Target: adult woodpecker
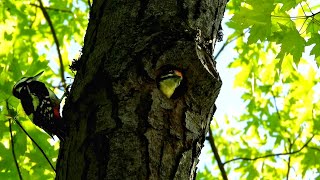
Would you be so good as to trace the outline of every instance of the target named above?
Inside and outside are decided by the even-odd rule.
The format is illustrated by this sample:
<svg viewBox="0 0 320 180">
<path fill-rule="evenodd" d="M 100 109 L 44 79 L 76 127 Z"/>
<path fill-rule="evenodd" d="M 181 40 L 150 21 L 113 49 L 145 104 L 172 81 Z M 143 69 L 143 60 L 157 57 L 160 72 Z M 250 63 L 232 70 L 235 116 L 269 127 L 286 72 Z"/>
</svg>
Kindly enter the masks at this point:
<svg viewBox="0 0 320 180">
<path fill-rule="evenodd" d="M 158 87 L 163 94 L 168 98 L 176 99 L 174 98 L 176 98 L 183 93 L 183 92 L 185 85 L 183 74 L 181 71 L 171 66 L 166 66 L 158 70 L 161 72 L 160 73 L 157 78 L 157 83 Z"/>
<path fill-rule="evenodd" d="M 25 112 L 33 122 L 36 125 L 41 128 L 46 132 L 52 137 L 56 134 L 60 140 L 64 140 L 65 134 L 64 127 L 65 127 L 62 121 L 60 114 L 60 101 L 54 93 L 53 91 L 46 87 L 44 83 L 37 80 L 43 72 L 43 71 L 38 74 L 32 77 L 24 77 L 15 84 L 12 91 L 14 96 L 20 99 L 23 108 Z"/>
</svg>

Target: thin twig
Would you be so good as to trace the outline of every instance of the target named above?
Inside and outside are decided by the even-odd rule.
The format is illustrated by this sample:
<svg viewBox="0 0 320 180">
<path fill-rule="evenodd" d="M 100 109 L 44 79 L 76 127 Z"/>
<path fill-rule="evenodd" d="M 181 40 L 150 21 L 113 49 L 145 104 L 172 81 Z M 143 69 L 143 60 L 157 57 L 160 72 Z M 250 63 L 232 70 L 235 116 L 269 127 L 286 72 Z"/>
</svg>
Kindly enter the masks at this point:
<svg viewBox="0 0 320 180">
<path fill-rule="evenodd" d="M 318 14 L 320 13 L 320 10 L 319 12 L 313 13 L 311 15 L 297 16 L 293 16 L 287 17 L 291 19 L 307 19 L 311 17 L 313 17 Z M 271 15 L 271 17 L 283 18 L 287 18 L 283 16 L 275 15 Z"/>
<path fill-rule="evenodd" d="M 9 118 L 9 127 L 10 137 L 12 153 L 15 164 L 19 175 L 19 179 L 22 180 L 22 176 L 20 170 L 15 153 L 14 143 L 12 129 L 12 117 L 14 117 L 16 113 L 16 112 L 11 109 L 10 110 L 9 104 L 9 100 L 7 99 L 5 100 L 6 104 L 6 108 L 9 116 L 8 120 Z"/>
<path fill-rule="evenodd" d="M 291 167 L 291 163 L 290 165 L 291 161 L 291 156 L 288 157 L 287 170 L 286 179 L 289 180 L 289 176 Z M 296 139 L 292 142 L 294 143 L 291 143 L 290 139 L 288 140 L 289 142 L 289 147 L 288 152 L 290 153 L 292 149 L 292 145 L 295 143 Z"/>
<path fill-rule="evenodd" d="M 90 11 L 92 7 L 91 2 L 92 1 L 88 0 L 88 4 Z"/>
<path fill-rule="evenodd" d="M 44 7 L 45 9 L 54 11 L 68 13 L 72 14 L 72 11 L 68 10 L 55 8 L 49 7 Z M 30 3 L 31 6 L 34 6 L 38 8 L 42 8 L 38 5 L 33 3 Z"/>
<path fill-rule="evenodd" d="M 36 142 L 26 131 L 20 123 L 15 117 L 14 119 L 15 121 L 18 125 L 30 139 L 36 146 L 41 152 L 44 156 L 50 165 L 52 169 L 56 172 L 56 170 L 53 165 L 49 159 L 46 155 L 44 151 L 42 149 Z"/>
<path fill-rule="evenodd" d="M 12 109 L 10 109 L 8 100 L 6 100 L 6 106 L 8 113 L 9 111 L 10 119 L 12 119 L 12 116 L 14 120 L 23 131 L 30 139 L 36 146 L 41 152 L 43 154 L 47 161 L 50 165 L 52 169 L 56 172 L 55 168 L 54 167 L 49 159 L 46 155 L 44 151 L 42 149 L 36 142 L 29 134 L 15 117 L 17 113 Z M 11 122 L 9 122 L 10 124 L 11 127 Z M 11 131 L 11 128 L 10 129 Z M 12 146 L 13 148 L 13 145 Z"/>
<path fill-rule="evenodd" d="M 217 160 L 217 163 L 221 173 L 224 180 L 228 180 L 228 178 L 226 172 L 224 168 L 224 165 L 221 160 L 220 156 L 218 152 L 218 150 L 215 144 L 214 139 L 211 128 L 209 128 L 209 141 L 211 148 L 216 160 Z"/>
<path fill-rule="evenodd" d="M 280 111 L 277 105 L 276 97 L 273 91 L 271 91 L 272 96 L 273 98 L 276 111 L 279 121 L 281 121 L 281 118 Z M 287 129 L 285 127 L 284 131 L 288 133 L 289 133 Z M 297 139 L 299 137 L 298 135 Z"/>
<path fill-rule="evenodd" d="M 17 161 L 16 154 L 15 156 L 14 143 L 12 129 L 12 119 L 10 116 L 9 121 L 9 129 L 10 133 L 11 147 L 12 153 L 16 167 L 18 172 L 19 178 L 21 180 L 23 179 L 22 176 L 19 166 L 18 162 Z"/>
<path fill-rule="evenodd" d="M 301 27 L 298 32 L 299 32 L 299 34 L 302 29 L 304 25 L 307 21 L 309 17 L 306 17 Z M 300 2 L 299 4 L 305 16 L 307 16 Z M 310 22 L 307 26 L 306 30 L 306 32 L 308 28 L 310 24 Z M 311 10 L 311 12 L 313 16 L 313 12 Z M 302 33 L 304 33 L 303 31 Z"/>
<path fill-rule="evenodd" d="M 30 30 L 31 29 L 33 25 L 37 18 L 37 16 L 38 8 L 35 8 L 35 12 L 33 20 L 31 20 L 31 22 L 29 26 Z"/>
<path fill-rule="evenodd" d="M 320 148 L 311 146 L 309 146 L 307 147 L 313 150 L 319 151 L 320 153 Z"/>
<path fill-rule="evenodd" d="M 247 32 L 241 33 L 241 34 L 237 36 L 232 39 L 230 39 L 228 38 L 221 48 L 220 48 L 218 52 L 214 57 L 214 61 L 216 61 L 216 60 L 227 45 L 228 45 L 232 42 L 236 40 L 241 37 L 248 32 L 249 32 L 249 28 L 248 30 L 245 31 Z"/>
<path fill-rule="evenodd" d="M 298 150 L 290 152 L 282 153 L 270 154 L 258 157 L 252 158 L 246 158 L 241 157 L 229 160 L 223 163 L 223 165 L 224 165 L 231 162 L 239 160 L 248 160 L 252 161 L 264 158 L 272 157 L 276 156 L 289 155 L 298 153 L 304 149 L 306 146 L 307 148 L 308 143 L 311 142 L 311 141 L 315 135 L 312 135 L 312 137 Z"/>
<path fill-rule="evenodd" d="M 275 106 L 276 112 L 278 116 L 279 122 L 281 119 L 281 115 L 280 115 L 278 107 L 277 108 L 277 103 L 276 98 L 272 90 L 271 93 L 272 94 Z"/>
<path fill-rule="evenodd" d="M 39 4 L 40 4 L 39 8 L 40 8 L 45 18 L 48 23 L 52 33 L 58 54 L 60 66 L 60 70 L 61 80 L 63 86 L 66 90 L 66 82 L 64 74 L 64 67 L 61 53 L 60 49 L 60 45 L 52 22 L 49 15 L 48 14 L 45 7 L 44 8 L 43 4 L 41 0 L 38 0 Z"/>
<path fill-rule="evenodd" d="M 311 21 L 315 20 L 314 18 L 318 13 L 319 15 L 320 11 L 316 13 L 313 13 L 310 7 L 309 8 L 309 4 L 307 2 L 306 4 L 308 7 L 311 13 L 311 15 L 306 15 L 306 12 L 305 12 L 303 7 L 301 3 L 299 3 L 300 6 L 304 14 L 304 16 L 296 16 L 290 17 L 292 16 L 288 17 L 293 20 L 298 19 L 305 19 L 305 20 L 302 25 L 298 32 L 300 32 L 302 29 L 304 25 L 310 17 L 311 18 L 313 19 Z M 286 18 L 286 17 L 274 15 L 271 15 L 271 17 Z M 310 24 L 311 24 L 310 22 L 307 26 L 306 30 L 307 30 Z M 304 33 L 303 31 L 302 33 Z"/>
<path fill-rule="evenodd" d="M 289 18 L 293 20 L 300 19 L 305 19 L 301 27 L 298 32 L 302 34 L 306 32 L 308 28 L 311 23 L 312 22 L 316 23 L 318 21 L 314 18 L 318 13 L 319 15 L 320 11 L 315 13 L 312 12 L 311 8 L 310 8 L 308 3 L 305 4 L 308 6 L 308 7 L 311 13 L 311 15 L 306 15 L 306 12 L 305 12 L 303 7 L 301 3 L 299 3 L 300 6 L 304 14 L 304 16 L 295 16 L 291 17 L 291 15 Z M 307 25 L 306 30 L 304 32 L 300 32 L 303 28 L 305 24 L 308 20 L 310 18 L 311 18 L 311 22 Z M 271 17 L 283 18 L 287 18 L 287 17 L 279 16 L 275 15 L 271 15 Z"/>
<path fill-rule="evenodd" d="M 291 163 L 290 165 L 291 161 L 291 156 L 289 156 L 288 159 L 287 167 L 288 169 L 287 170 L 286 179 L 289 180 L 290 168 L 291 170 Z"/>
</svg>

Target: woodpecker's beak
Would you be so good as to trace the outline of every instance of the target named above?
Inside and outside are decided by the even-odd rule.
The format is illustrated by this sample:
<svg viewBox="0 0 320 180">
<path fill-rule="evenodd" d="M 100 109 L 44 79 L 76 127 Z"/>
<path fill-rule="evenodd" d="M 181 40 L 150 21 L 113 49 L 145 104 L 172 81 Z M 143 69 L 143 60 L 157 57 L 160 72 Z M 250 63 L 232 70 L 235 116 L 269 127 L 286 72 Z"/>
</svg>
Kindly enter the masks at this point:
<svg viewBox="0 0 320 180">
<path fill-rule="evenodd" d="M 42 71 L 36 75 L 31 79 L 35 80 L 39 80 L 37 79 L 42 75 L 44 71 Z"/>
</svg>

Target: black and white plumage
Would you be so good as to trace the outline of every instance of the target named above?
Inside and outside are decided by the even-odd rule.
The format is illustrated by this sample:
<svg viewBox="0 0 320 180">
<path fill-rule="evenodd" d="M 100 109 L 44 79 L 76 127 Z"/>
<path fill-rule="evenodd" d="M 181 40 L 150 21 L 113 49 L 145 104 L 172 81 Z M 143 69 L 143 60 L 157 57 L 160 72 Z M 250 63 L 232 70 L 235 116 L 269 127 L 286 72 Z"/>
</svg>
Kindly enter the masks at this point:
<svg viewBox="0 0 320 180">
<path fill-rule="evenodd" d="M 20 99 L 23 108 L 25 112 L 30 118 L 34 124 L 46 131 L 50 136 L 57 135 L 60 140 L 63 140 L 65 136 L 65 129 L 60 114 L 60 101 L 54 93 L 49 89 L 48 89 L 44 83 L 37 80 L 43 71 L 33 77 L 24 77 L 15 84 L 13 88 L 13 95 L 19 99 Z"/>
</svg>

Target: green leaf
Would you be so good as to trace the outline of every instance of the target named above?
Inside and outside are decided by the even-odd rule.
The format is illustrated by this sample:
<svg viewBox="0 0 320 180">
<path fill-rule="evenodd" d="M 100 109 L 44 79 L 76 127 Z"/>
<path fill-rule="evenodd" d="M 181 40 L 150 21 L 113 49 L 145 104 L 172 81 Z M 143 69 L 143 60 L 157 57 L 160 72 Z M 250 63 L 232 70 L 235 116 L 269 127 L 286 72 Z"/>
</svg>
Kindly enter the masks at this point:
<svg viewBox="0 0 320 180">
<path fill-rule="evenodd" d="M 0 49 L 0 134 L 0 179 L 18 179 L 19 177 L 12 156 L 12 150 L 8 143 L 10 139 L 10 135 L 8 125 L 8 118 L 16 118 L 23 126 L 23 127 L 40 146 L 51 160 L 57 158 L 59 145 L 48 142 L 49 136 L 38 128 L 26 117 L 19 100 L 12 95 L 12 88 L 14 84 L 24 76 L 32 76 L 41 71 L 47 70 L 46 76 L 43 76 L 41 80 L 45 81 L 49 78 L 55 80 L 58 78 L 54 73 L 50 72 L 52 68 L 57 72 L 61 67 L 48 67 L 55 63 L 49 63 L 49 61 L 58 62 L 57 55 L 56 45 L 53 39 L 53 35 L 47 21 L 44 17 L 36 2 L 2 0 L 0 3 Z M 70 0 L 66 1 L 52 0 L 45 4 L 60 44 L 60 49 L 63 55 L 69 55 L 71 40 L 73 44 L 82 45 L 84 35 L 88 21 L 88 11 L 87 1 Z M 14 134 L 14 146 L 23 179 L 54 179 L 55 174 L 42 154 L 15 122 L 12 126 Z M 69 57 L 63 56 L 64 67 L 68 72 Z M 7 110 L 7 103 L 11 110 Z"/>
<path fill-rule="evenodd" d="M 286 26 L 280 25 L 282 29 L 282 32 L 277 33 L 278 39 L 279 37 L 278 42 L 281 42 L 281 50 L 278 55 L 277 58 L 283 59 L 285 55 L 290 54 L 293 56 L 294 63 L 297 65 L 298 65 L 303 52 L 304 52 L 304 48 L 306 44 L 306 41 L 300 36 L 299 32 L 295 29 L 287 28 Z"/>
<path fill-rule="evenodd" d="M 315 55 L 315 57 L 319 57 L 320 57 L 320 35 L 318 34 L 312 34 L 310 39 L 307 41 L 306 45 L 314 45 L 314 46 L 311 51 L 310 54 L 311 55 Z M 318 67 L 320 67 L 320 63 L 319 58 L 316 59 L 316 60 Z"/>
</svg>

